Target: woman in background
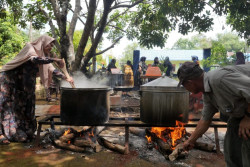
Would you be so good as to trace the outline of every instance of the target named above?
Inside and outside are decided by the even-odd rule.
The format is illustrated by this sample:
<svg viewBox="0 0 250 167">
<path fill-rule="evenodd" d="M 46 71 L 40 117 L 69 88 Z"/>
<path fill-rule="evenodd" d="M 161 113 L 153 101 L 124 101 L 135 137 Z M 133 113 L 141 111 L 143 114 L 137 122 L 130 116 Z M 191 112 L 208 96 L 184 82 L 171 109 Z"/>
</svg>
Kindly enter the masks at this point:
<svg viewBox="0 0 250 167">
<path fill-rule="evenodd" d="M 134 87 L 134 83 L 133 70 L 133 66 L 130 60 L 128 60 L 126 65 L 124 65 L 124 76 L 125 86 L 129 86 Z"/>
</svg>

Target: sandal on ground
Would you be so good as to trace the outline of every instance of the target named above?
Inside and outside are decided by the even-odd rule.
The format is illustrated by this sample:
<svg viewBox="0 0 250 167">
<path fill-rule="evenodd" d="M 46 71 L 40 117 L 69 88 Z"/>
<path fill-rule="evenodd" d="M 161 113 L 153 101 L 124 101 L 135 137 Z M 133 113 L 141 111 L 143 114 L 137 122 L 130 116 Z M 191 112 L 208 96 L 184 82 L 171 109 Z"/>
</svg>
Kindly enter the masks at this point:
<svg viewBox="0 0 250 167">
<path fill-rule="evenodd" d="M 6 145 L 10 144 L 10 142 L 7 138 L 2 135 L 0 135 L 0 145 Z"/>
</svg>

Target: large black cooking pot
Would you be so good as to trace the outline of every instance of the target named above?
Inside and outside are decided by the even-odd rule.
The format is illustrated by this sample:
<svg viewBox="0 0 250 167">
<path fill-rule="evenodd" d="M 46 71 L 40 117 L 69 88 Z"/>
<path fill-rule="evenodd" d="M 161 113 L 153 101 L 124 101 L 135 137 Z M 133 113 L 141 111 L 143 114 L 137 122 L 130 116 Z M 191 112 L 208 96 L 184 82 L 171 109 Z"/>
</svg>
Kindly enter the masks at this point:
<svg viewBox="0 0 250 167">
<path fill-rule="evenodd" d="M 143 122 L 156 125 L 174 126 L 177 120 L 183 122 L 188 122 L 189 96 L 189 92 L 183 87 L 177 87 L 178 83 L 176 80 L 166 77 L 162 77 L 141 86 L 141 96 L 140 107 L 141 105 L 140 114 L 140 118 Z"/>
<path fill-rule="evenodd" d="M 109 118 L 110 107 L 109 100 L 109 94 L 110 88 L 106 87 L 102 88 L 68 88 L 62 87 L 61 90 L 61 109 L 60 113 L 61 121 L 68 124 L 73 125 L 87 125 L 103 123 L 107 122 Z"/>
</svg>

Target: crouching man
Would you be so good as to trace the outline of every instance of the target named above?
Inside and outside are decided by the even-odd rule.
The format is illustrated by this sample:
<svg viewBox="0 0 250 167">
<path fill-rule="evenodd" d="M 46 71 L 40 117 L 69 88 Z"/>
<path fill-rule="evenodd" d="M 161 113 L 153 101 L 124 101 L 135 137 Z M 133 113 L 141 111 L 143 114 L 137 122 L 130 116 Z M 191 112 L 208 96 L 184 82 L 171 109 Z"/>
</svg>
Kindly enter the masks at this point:
<svg viewBox="0 0 250 167">
<path fill-rule="evenodd" d="M 179 69 L 177 74 L 180 81 L 179 86 L 182 85 L 189 91 L 196 94 L 196 93 L 203 92 L 203 97 L 204 107 L 202 112 L 202 116 L 190 138 L 184 143 L 184 149 L 188 150 L 192 149 L 196 140 L 207 131 L 215 113 L 219 111 L 223 114 L 229 116 L 229 119 L 227 123 L 227 130 L 224 143 L 224 150 L 225 160 L 227 164 L 227 167 L 250 167 L 250 65 L 246 65 L 228 66 L 210 71 L 211 72 L 205 73 L 198 64 L 191 62 L 185 62 Z"/>
</svg>

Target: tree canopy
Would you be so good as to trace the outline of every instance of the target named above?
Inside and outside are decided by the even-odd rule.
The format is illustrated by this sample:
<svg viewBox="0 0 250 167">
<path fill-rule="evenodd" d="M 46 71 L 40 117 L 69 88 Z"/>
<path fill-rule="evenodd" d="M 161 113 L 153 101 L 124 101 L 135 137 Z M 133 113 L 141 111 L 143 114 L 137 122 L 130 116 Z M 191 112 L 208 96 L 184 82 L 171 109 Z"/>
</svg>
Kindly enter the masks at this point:
<svg viewBox="0 0 250 167">
<path fill-rule="evenodd" d="M 130 0 L 126 1 L 118 0 L 86 0 L 84 4 L 79 0 L 74 0 L 74 7 L 69 0 L 33 0 L 31 3 L 23 5 L 21 0 L 2 0 L 0 4 L 0 17 L 3 17 L 7 7 L 12 11 L 15 22 L 23 26 L 27 21 L 31 21 L 34 28 L 39 29 L 44 27 L 47 22 L 50 26 L 50 31 L 54 38 L 58 40 L 56 44 L 61 56 L 66 59 L 67 65 L 73 59 L 75 59 L 73 70 L 78 70 L 83 58 L 83 67 L 87 65 L 90 60 L 97 55 L 101 54 L 115 46 L 123 36 L 127 36 L 128 39 L 137 39 L 140 45 L 150 48 L 155 46 L 164 47 L 169 32 L 177 29 L 182 34 L 186 34 L 193 31 L 202 32 L 210 31 L 213 24 L 212 11 L 219 15 L 226 14 L 228 19 L 227 23 L 231 25 L 241 36 L 247 39 L 249 36 L 249 13 L 250 3 L 246 0 L 219 1 L 213 0 L 204 1 L 188 0 Z M 83 32 L 75 53 L 73 42 L 73 36 L 76 26 L 77 21 L 81 22 Z M 114 43 L 101 51 L 97 50 L 98 46 L 102 40 L 104 33 Z M 90 50 L 84 52 L 90 38 L 91 44 Z M 72 18 L 69 18 L 69 13 L 73 14 Z M 66 28 L 69 21 L 69 29 Z"/>
<path fill-rule="evenodd" d="M 234 51 L 235 52 L 239 51 L 243 51 L 245 46 L 246 45 L 244 41 L 240 40 L 239 36 L 233 33 L 225 33 L 223 34 L 217 34 L 217 38 L 213 40 L 211 38 L 207 38 L 206 36 L 202 34 L 198 34 L 191 37 L 190 38 L 190 39 L 185 38 L 181 38 L 177 40 L 177 42 L 173 45 L 172 49 L 189 50 L 193 50 L 207 48 L 211 48 L 213 44 L 221 43 L 221 44 L 225 50 L 230 52 Z"/>
<path fill-rule="evenodd" d="M 27 40 L 27 36 L 23 36 L 25 35 L 20 31 L 18 29 L 14 24 L 13 26 L 12 22 L 11 17 L 7 15 L 5 18 L 1 19 L 0 20 L 0 65 L 2 65 L 6 63 L 16 55 L 22 48 Z"/>
</svg>

